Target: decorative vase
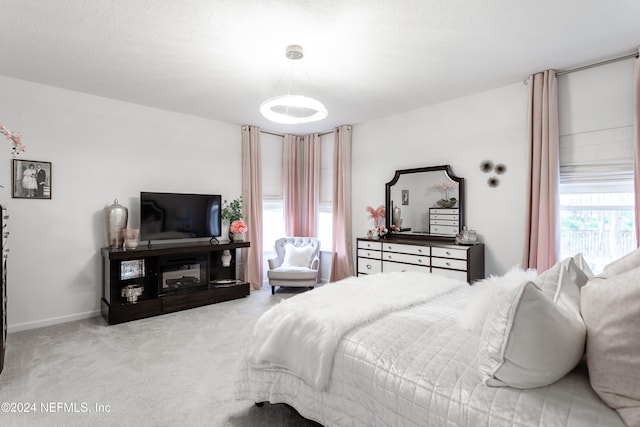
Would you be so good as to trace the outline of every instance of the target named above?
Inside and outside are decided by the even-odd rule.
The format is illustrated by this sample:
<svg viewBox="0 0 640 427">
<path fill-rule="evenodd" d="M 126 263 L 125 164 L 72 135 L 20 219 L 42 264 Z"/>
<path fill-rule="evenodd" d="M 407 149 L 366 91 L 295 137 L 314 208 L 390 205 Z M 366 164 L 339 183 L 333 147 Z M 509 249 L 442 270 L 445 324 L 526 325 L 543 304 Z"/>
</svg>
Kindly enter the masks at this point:
<svg viewBox="0 0 640 427">
<path fill-rule="evenodd" d="M 221 239 L 224 240 L 229 240 L 230 238 L 230 230 L 229 232 L 230 223 L 229 219 L 226 219 L 226 218 L 221 220 Z"/>
<path fill-rule="evenodd" d="M 221 256 L 222 266 L 224 267 L 228 267 L 230 266 L 231 258 L 232 258 L 229 250 L 223 250 L 223 252 Z"/>
<path fill-rule="evenodd" d="M 139 229 L 123 229 L 123 236 L 124 242 L 123 249 L 127 250 L 130 249 L 136 249 L 139 243 L 139 239 L 140 231 Z"/>
<path fill-rule="evenodd" d="M 232 240 L 235 242 L 244 242 L 246 233 L 232 233 Z"/>
<path fill-rule="evenodd" d="M 393 224 L 400 228 L 402 225 L 401 210 L 398 206 L 394 206 L 393 211 Z"/>
<path fill-rule="evenodd" d="M 123 231 L 126 227 L 128 218 L 128 209 L 125 207 L 119 204 L 117 199 L 115 199 L 113 204 L 104 208 L 105 234 L 106 245 L 111 248 L 122 248 L 124 239 L 123 238 Z"/>
</svg>

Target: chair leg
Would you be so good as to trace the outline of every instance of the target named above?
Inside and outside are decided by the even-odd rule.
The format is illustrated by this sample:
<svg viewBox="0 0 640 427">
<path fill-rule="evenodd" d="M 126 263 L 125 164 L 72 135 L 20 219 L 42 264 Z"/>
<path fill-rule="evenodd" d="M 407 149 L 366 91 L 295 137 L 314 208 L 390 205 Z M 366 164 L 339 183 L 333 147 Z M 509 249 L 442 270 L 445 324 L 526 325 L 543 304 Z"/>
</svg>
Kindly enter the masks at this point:
<svg viewBox="0 0 640 427">
<path fill-rule="evenodd" d="M 272 290 L 272 295 L 276 294 L 275 293 L 275 286 L 271 286 Z"/>
</svg>

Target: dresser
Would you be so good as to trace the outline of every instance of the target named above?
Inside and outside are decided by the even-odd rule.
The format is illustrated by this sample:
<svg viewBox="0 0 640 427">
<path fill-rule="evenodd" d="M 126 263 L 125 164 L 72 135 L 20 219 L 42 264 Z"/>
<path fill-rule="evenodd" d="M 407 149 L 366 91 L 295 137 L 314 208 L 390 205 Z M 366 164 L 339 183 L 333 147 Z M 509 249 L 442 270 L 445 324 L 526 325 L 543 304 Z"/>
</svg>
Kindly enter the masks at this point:
<svg viewBox="0 0 640 427">
<path fill-rule="evenodd" d="M 357 275 L 385 272 L 415 271 L 442 275 L 471 283 L 484 278 L 484 244 L 464 246 L 435 241 L 428 241 L 413 239 L 387 239 L 377 240 L 365 238 L 357 238 Z"/>
</svg>

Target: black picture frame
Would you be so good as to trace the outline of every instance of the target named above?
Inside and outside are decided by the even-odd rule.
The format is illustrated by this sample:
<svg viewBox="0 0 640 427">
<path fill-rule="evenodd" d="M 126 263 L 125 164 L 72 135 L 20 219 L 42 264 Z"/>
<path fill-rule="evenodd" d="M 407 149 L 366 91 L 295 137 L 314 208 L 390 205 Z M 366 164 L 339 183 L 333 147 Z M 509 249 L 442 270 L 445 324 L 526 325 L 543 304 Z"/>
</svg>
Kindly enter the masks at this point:
<svg viewBox="0 0 640 427">
<path fill-rule="evenodd" d="M 402 205 L 409 205 L 409 190 L 402 190 Z"/>
<path fill-rule="evenodd" d="M 52 163 L 46 161 L 19 159 L 13 159 L 12 164 L 12 198 L 27 199 L 51 199 L 52 189 Z M 34 172 L 26 172 L 32 170 Z"/>
</svg>

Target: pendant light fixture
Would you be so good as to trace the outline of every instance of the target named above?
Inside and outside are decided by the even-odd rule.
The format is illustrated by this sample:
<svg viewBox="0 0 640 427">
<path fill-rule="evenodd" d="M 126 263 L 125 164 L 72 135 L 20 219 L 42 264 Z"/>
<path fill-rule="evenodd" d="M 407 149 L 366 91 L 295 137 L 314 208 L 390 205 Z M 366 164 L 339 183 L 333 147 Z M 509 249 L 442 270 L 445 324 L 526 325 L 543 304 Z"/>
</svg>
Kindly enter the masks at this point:
<svg viewBox="0 0 640 427">
<path fill-rule="evenodd" d="M 287 95 L 278 96 L 268 99 L 261 104 L 260 109 L 261 114 L 270 121 L 283 124 L 296 124 L 312 122 L 324 119 L 328 114 L 326 109 L 320 101 L 306 96 L 291 94 L 292 74 L 290 72 L 288 90 Z M 291 45 L 286 48 L 286 57 L 293 61 L 300 60 L 303 56 L 303 50 L 301 46 L 297 45 Z"/>
</svg>

